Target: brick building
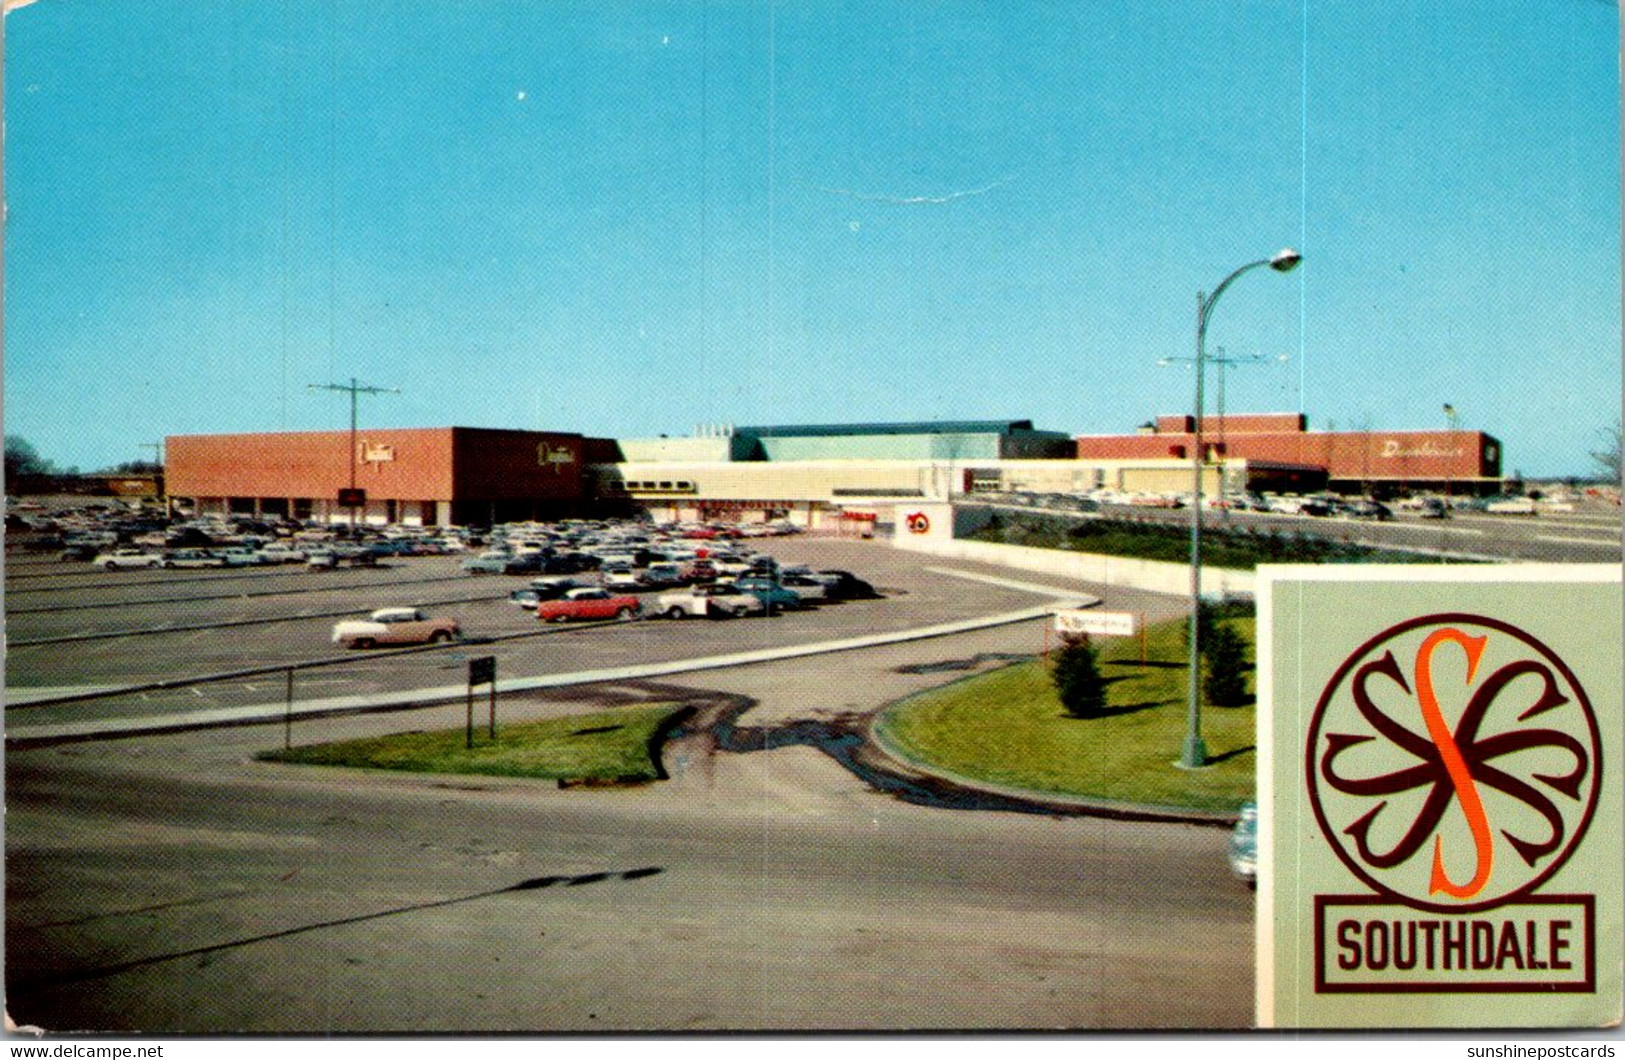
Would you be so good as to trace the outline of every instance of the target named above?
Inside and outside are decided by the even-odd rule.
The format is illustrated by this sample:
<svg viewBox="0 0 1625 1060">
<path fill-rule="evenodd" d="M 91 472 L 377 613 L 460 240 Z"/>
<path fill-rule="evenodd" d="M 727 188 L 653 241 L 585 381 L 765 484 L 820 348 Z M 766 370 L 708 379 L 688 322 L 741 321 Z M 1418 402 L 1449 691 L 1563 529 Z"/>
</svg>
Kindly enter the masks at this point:
<svg viewBox="0 0 1625 1060">
<path fill-rule="evenodd" d="M 1209 456 L 1325 468 L 1329 488 L 1337 492 L 1390 494 L 1423 490 L 1449 491 L 1459 493 L 1493 493 L 1501 487 L 1501 446 L 1497 439 L 1483 432 L 1468 430 L 1387 431 L 1383 430 L 1309 431 L 1301 413 L 1262 413 L 1203 418 L 1203 445 Z M 1078 457 L 1084 459 L 1192 458 L 1194 416 L 1170 414 L 1134 434 L 1081 436 L 1075 439 Z"/>
<path fill-rule="evenodd" d="M 365 493 L 365 504 L 356 511 L 360 522 L 418 525 L 484 524 L 493 522 L 564 517 L 580 514 L 590 501 L 584 471 L 590 461 L 604 457 L 606 443 L 576 434 L 457 427 L 365 430 L 355 433 L 354 485 Z M 347 431 L 172 436 L 166 440 L 166 477 L 170 497 L 190 500 L 200 514 L 235 514 L 347 522 L 351 512 L 338 493 L 350 486 L 352 470 L 351 433 Z"/>
</svg>

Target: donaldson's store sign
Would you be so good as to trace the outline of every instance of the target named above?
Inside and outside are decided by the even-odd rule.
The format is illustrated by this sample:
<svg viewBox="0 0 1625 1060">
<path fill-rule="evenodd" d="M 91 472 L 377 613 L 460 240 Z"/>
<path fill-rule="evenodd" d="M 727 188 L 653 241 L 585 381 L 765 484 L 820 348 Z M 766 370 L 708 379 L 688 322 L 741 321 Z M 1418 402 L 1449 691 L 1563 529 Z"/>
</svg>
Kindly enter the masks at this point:
<svg viewBox="0 0 1625 1060">
<path fill-rule="evenodd" d="M 1618 566 L 1484 566 L 1468 567 L 1267 567 L 1259 569 L 1260 768 L 1258 1018 L 1263 1027 L 1580 1027 L 1615 1023 L 1621 1014 L 1621 668 L 1621 586 Z"/>
</svg>

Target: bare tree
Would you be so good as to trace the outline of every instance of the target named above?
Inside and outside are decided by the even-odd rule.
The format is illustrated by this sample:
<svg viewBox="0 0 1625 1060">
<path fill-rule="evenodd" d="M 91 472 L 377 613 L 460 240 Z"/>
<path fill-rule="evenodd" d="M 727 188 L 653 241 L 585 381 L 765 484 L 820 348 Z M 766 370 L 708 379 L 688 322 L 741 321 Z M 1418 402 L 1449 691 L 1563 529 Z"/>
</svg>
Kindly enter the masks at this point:
<svg viewBox="0 0 1625 1060">
<path fill-rule="evenodd" d="M 1601 467 L 1611 481 L 1617 482 L 1621 481 L 1621 423 L 1617 420 L 1611 428 L 1603 428 L 1598 432 L 1603 440 L 1603 447 L 1590 453 L 1591 458 Z"/>
</svg>

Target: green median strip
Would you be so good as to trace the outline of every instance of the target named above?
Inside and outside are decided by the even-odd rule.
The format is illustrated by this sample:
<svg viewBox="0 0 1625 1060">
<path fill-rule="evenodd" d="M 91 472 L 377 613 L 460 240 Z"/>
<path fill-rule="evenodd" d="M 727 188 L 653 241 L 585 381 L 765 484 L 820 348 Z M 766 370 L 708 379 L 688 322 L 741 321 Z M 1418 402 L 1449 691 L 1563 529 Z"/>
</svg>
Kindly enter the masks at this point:
<svg viewBox="0 0 1625 1060">
<path fill-rule="evenodd" d="M 259 753 L 261 760 L 304 764 L 383 769 L 425 773 L 470 774 L 576 781 L 634 782 L 660 779 L 659 746 L 683 706 L 668 704 L 568 716 L 563 718 L 499 725 L 495 741 L 477 724 L 472 749 L 465 747 L 465 730 L 418 731 Z"/>
<path fill-rule="evenodd" d="M 1138 638 L 1096 640 L 1102 673 L 1109 682 L 1107 709 L 1096 718 L 1072 718 L 1063 711 L 1044 661 L 1023 662 L 967 678 L 893 704 L 876 720 L 875 735 L 892 751 L 931 770 L 972 781 L 1039 792 L 1150 806 L 1232 811 L 1254 796 L 1256 763 L 1254 707 L 1203 707 L 1202 726 L 1212 765 L 1192 772 L 1175 768 L 1186 728 L 1187 694 L 1183 621 L 1151 626 L 1147 639 L 1147 665 L 1141 666 Z M 1228 619 L 1244 639 L 1252 659 L 1253 620 Z"/>
</svg>

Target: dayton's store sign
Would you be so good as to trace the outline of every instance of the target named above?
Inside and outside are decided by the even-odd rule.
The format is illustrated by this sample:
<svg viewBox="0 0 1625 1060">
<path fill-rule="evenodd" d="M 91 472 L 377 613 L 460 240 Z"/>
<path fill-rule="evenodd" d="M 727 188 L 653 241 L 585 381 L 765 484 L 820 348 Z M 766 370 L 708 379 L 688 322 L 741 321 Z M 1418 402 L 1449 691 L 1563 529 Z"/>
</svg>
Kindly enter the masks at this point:
<svg viewBox="0 0 1625 1060">
<path fill-rule="evenodd" d="M 1620 580 L 1617 566 L 1409 569 L 1266 568 L 1260 570 L 1261 668 L 1269 667 L 1261 694 L 1261 800 L 1260 1023 L 1282 1026 L 1597 1026 L 1617 1019 L 1620 1011 Z"/>
</svg>

